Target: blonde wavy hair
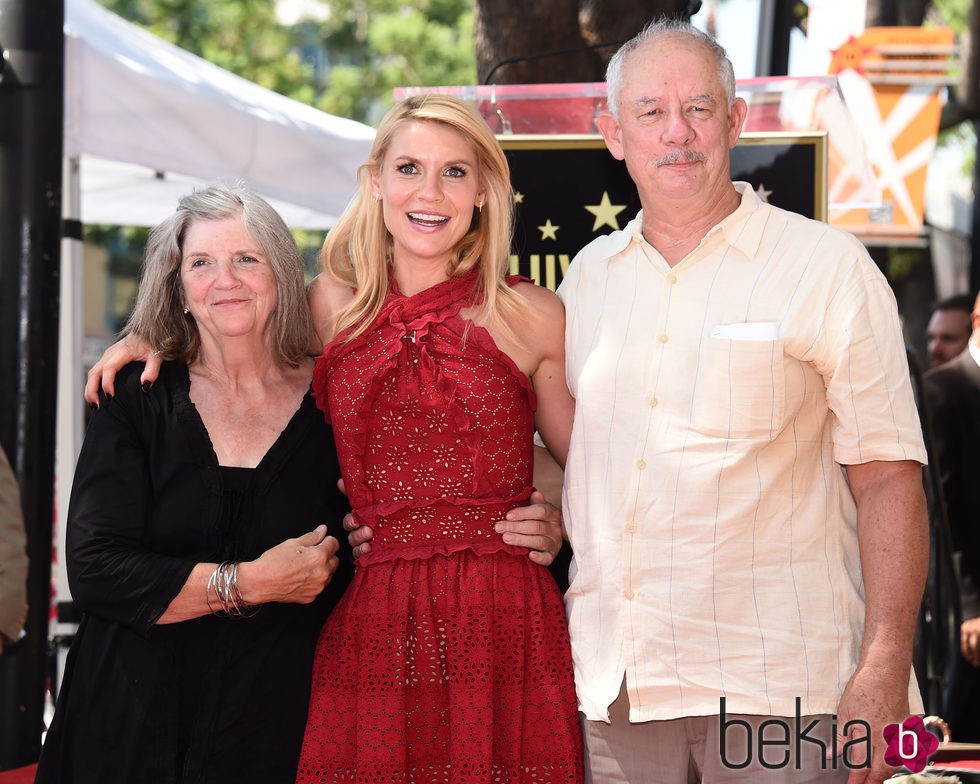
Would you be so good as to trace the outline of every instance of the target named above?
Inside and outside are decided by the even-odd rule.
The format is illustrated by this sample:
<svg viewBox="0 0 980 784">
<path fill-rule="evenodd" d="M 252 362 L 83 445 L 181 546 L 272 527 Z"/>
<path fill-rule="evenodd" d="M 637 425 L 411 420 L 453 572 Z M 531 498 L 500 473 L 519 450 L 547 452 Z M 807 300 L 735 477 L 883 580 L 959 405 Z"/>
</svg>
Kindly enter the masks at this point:
<svg viewBox="0 0 980 784">
<path fill-rule="evenodd" d="M 492 131 L 481 116 L 465 102 L 447 95 L 427 94 L 408 98 L 395 105 L 381 121 L 368 159 L 358 170 L 358 192 L 327 236 L 320 257 L 324 273 L 355 289 L 354 299 L 336 316 L 336 335 L 348 329 L 349 340 L 369 327 L 380 310 L 390 286 L 389 264 L 392 252 L 392 238 L 384 223 L 382 204 L 372 196 L 371 175 L 379 173 L 394 136 L 405 125 L 415 122 L 430 122 L 442 124 L 458 131 L 470 145 L 478 160 L 480 186 L 487 198 L 481 210 L 474 209 L 470 228 L 453 249 L 446 273 L 450 277 L 459 277 L 476 268 L 477 279 L 474 297 L 479 304 L 473 318 L 477 323 L 498 325 L 508 337 L 514 338 L 513 320 L 522 318 L 522 299 L 506 283 L 513 226 L 513 199 L 508 162 Z"/>
</svg>

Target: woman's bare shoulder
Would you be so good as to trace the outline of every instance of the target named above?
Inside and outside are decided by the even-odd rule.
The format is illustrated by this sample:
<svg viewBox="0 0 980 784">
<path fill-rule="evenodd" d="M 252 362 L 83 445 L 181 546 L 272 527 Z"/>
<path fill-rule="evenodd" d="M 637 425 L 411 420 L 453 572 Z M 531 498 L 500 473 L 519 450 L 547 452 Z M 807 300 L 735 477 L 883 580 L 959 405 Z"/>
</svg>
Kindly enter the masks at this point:
<svg viewBox="0 0 980 784">
<path fill-rule="evenodd" d="M 550 324 L 557 322 L 563 329 L 564 323 L 564 305 L 554 292 L 542 286 L 526 281 L 520 281 L 513 287 L 515 292 L 521 296 L 527 303 L 529 307 L 529 319 L 533 322 L 543 321 Z"/>
<path fill-rule="evenodd" d="M 336 305 L 338 309 L 346 306 L 353 299 L 354 291 L 350 285 L 327 274 L 320 273 L 309 283 L 308 290 L 311 302 L 315 299 L 324 303 Z"/>
<path fill-rule="evenodd" d="M 544 360 L 563 354 L 565 322 L 563 304 L 556 294 L 548 289 L 529 282 L 518 282 L 513 289 L 523 300 L 523 312 L 520 317 L 511 322 L 518 343 L 511 348 L 511 356 L 528 375 L 532 376 Z"/>
</svg>

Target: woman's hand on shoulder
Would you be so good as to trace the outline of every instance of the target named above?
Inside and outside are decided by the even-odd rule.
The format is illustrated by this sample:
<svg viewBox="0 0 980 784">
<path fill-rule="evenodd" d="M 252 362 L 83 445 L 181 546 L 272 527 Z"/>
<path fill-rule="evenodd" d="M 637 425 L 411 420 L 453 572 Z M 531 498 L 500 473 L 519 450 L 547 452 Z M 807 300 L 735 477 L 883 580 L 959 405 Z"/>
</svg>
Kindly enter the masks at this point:
<svg viewBox="0 0 980 784">
<path fill-rule="evenodd" d="M 312 280 L 307 289 L 307 294 L 313 320 L 317 344 L 315 353 L 319 353 L 323 346 L 330 342 L 336 334 L 336 316 L 352 301 L 354 293 L 350 286 L 328 275 L 321 273 Z"/>
<path fill-rule="evenodd" d="M 88 372 L 84 393 L 85 400 L 92 405 L 99 405 L 99 387 L 110 397 L 115 394 L 114 382 L 117 372 L 131 361 L 145 361 L 145 366 L 140 378 L 143 388 L 147 389 L 158 378 L 163 358 L 151 350 L 151 346 L 138 336 L 130 334 L 108 347 L 102 356 Z"/>
</svg>

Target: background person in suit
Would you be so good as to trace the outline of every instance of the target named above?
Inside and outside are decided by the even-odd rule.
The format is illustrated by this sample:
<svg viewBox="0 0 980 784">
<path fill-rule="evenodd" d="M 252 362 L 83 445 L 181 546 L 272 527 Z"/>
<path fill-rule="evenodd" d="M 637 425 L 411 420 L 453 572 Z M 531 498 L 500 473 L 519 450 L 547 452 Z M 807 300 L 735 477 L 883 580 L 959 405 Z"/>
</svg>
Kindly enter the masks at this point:
<svg viewBox="0 0 980 784">
<path fill-rule="evenodd" d="M 949 724 L 955 741 L 980 742 L 980 583 L 980 482 L 976 481 L 980 472 L 980 298 L 972 309 L 972 333 L 965 351 L 944 364 L 927 372 L 924 379 L 927 410 L 929 414 L 935 447 L 933 458 L 937 463 L 951 532 L 955 559 L 957 563 L 963 619 L 960 651 L 952 653 L 947 678 L 946 698 L 943 716 Z"/>
<path fill-rule="evenodd" d="M 927 350 L 930 367 L 938 367 L 960 355 L 966 348 L 972 332 L 972 315 L 974 300 L 973 295 L 963 292 L 941 300 L 934 305 L 932 314 L 927 326 Z"/>
</svg>

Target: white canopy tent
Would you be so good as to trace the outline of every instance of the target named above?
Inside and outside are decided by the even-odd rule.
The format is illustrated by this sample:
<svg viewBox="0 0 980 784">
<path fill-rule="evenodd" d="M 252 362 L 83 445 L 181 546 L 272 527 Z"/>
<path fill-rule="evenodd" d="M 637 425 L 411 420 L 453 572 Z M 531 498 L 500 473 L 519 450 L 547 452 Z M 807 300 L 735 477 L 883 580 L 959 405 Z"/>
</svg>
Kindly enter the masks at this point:
<svg viewBox="0 0 980 784">
<path fill-rule="evenodd" d="M 369 126 L 325 113 L 244 80 L 129 23 L 92 0 L 65 0 L 64 217 L 87 224 L 154 225 L 173 212 L 179 197 L 206 182 L 240 183 L 265 196 L 293 228 L 329 228 L 355 192 L 357 166 L 366 159 L 375 131 Z M 83 258 L 80 240 L 65 239 L 62 246 L 60 332 L 56 459 L 56 503 L 59 545 L 63 545 L 68 497 L 83 430 L 82 300 Z M 55 577 L 58 599 L 69 598 L 63 558 L 59 558 Z"/>
<path fill-rule="evenodd" d="M 65 157 L 79 160 L 82 222 L 124 225 L 153 225 L 172 211 L 178 197 L 199 181 L 239 181 L 273 201 L 289 225 L 299 228 L 328 228 L 353 194 L 357 166 L 365 159 L 375 131 L 362 123 L 329 115 L 238 77 L 131 24 L 91 0 L 65 0 Z"/>
</svg>

